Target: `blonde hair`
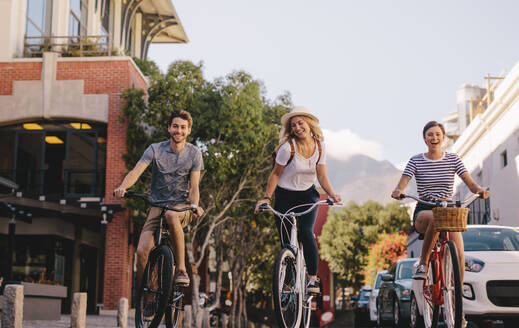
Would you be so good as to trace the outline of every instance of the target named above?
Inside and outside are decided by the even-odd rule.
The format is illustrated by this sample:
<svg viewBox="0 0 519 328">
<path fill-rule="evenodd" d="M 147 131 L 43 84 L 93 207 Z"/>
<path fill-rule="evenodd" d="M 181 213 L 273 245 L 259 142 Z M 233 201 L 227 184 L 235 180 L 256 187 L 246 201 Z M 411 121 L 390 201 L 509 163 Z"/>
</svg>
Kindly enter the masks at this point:
<svg viewBox="0 0 519 328">
<path fill-rule="evenodd" d="M 282 128 L 280 132 L 279 147 L 290 139 L 295 137 L 291 131 L 291 122 L 294 117 L 301 117 L 309 126 L 311 131 L 312 137 L 320 141 L 324 141 L 324 137 L 321 129 L 319 126 L 317 121 L 305 115 L 296 115 L 287 120 Z"/>
</svg>

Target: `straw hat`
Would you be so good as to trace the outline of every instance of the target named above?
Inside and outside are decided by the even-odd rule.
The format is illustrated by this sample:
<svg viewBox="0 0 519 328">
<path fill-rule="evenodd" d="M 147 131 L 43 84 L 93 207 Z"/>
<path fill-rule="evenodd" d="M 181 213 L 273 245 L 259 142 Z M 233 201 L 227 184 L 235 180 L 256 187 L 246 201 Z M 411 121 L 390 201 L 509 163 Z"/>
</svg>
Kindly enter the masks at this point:
<svg viewBox="0 0 519 328">
<path fill-rule="evenodd" d="M 319 121 L 315 116 L 310 113 L 309 109 L 303 106 L 296 106 L 291 109 L 289 113 L 283 115 L 281 119 L 281 122 L 282 126 L 285 126 L 286 122 L 290 120 L 292 117 L 297 116 L 304 116 L 308 117 L 313 120 L 314 120 L 318 123 Z"/>
</svg>

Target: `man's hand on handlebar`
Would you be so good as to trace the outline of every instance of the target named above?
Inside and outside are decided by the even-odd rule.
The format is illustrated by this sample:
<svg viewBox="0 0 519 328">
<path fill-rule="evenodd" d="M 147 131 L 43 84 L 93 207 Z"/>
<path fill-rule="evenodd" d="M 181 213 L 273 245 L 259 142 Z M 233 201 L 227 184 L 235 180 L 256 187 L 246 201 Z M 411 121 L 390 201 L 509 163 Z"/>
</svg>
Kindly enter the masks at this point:
<svg viewBox="0 0 519 328">
<path fill-rule="evenodd" d="M 197 219 L 198 218 L 201 217 L 204 213 L 204 209 L 199 206 L 192 204 L 191 206 L 196 208 L 196 214 L 194 211 L 193 213 Z"/>
<path fill-rule="evenodd" d="M 121 186 L 117 187 L 113 192 L 114 197 L 123 198 L 126 192 L 126 189 Z"/>
</svg>

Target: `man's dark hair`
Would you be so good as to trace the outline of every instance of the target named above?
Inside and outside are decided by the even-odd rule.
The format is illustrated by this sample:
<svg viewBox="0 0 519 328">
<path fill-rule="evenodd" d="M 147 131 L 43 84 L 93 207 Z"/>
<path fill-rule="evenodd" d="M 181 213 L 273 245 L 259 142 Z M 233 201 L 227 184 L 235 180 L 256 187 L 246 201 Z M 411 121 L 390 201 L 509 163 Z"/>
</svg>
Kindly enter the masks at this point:
<svg viewBox="0 0 519 328">
<path fill-rule="evenodd" d="M 426 131 L 431 128 L 437 126 L 442 130 L 444 137 L 446 133 L 445 132 L 444 126 L 440 123 L 436 121 L 430 121 L 424 126 L 423 131 L 423 137 L 425 138 Z"/>
<path fill-rule="evenodd" d="M 174 118 L 178 117 L 187 121 L 188 121 L 188 127 L 191 128 L 192 126 L 192 118 L 189 112 L 185 110 L 181 110 L 177 109 L 178 110 L 174 110 L 171 114 L 168 125 L 169 127 L 172 123 Z"/>
</svg>

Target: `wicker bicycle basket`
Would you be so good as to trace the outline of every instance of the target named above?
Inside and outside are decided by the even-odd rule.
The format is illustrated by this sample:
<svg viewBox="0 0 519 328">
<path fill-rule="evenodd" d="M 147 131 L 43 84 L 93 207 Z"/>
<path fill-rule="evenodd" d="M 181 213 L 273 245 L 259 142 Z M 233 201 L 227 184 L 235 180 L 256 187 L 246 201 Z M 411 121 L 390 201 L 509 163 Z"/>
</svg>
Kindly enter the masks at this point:
<svg viewBox="0 0 519 328">
<path fill-rule="evenodd" d="M 434 217 L 434 226 L 436 231 L 463 231 L 467 230 L 467 221 L 469 210 L 468 208 L 444 207 L 437 207 L 432 209 Z"/>
</svg>

